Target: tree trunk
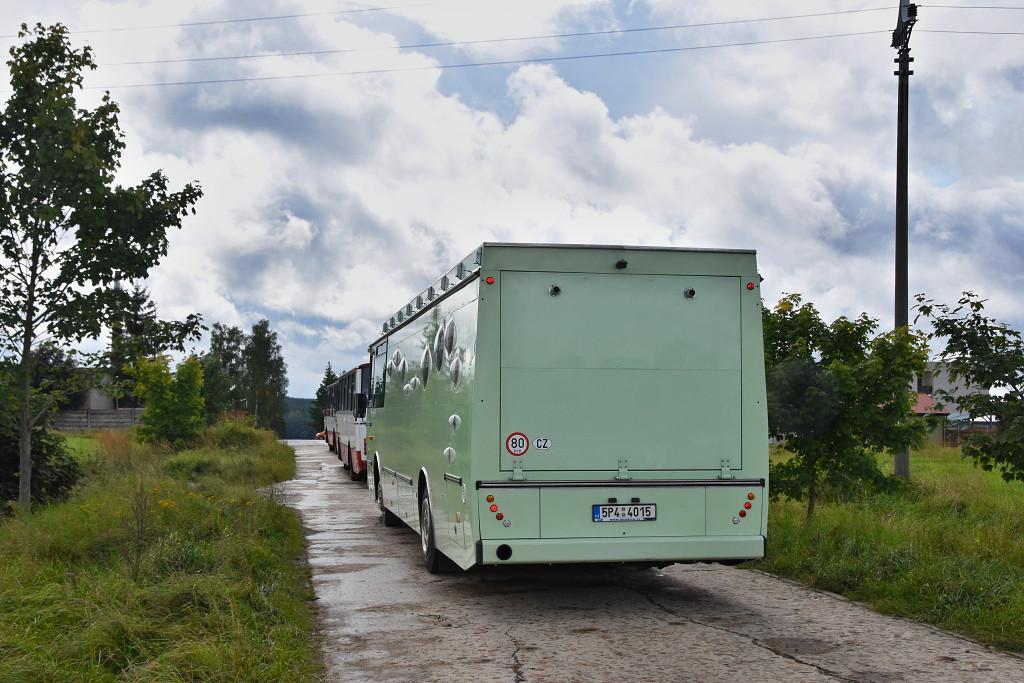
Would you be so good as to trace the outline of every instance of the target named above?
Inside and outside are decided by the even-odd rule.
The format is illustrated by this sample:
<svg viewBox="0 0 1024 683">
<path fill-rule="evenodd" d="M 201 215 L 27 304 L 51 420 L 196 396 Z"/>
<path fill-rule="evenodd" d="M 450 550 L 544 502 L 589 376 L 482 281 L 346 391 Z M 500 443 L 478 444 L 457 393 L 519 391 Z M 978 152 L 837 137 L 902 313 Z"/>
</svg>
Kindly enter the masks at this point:
<svg viewBox="0 0 1024 683">
<path fill-rule="evenodd" d="M 31 509 L 32 446 L 32 429 L 33 423 L 31 402 L 32 348 L 35 326 L 35 287 L 38 275 L 40 247 L 33 242 L 25 315 L 23 323 L 21 357 L 19 367 L 20 376 L 19 455 L 19 506 L 22 512 L 28 514 Z"/>
<path fill-rule="evenodd" d="M 19 368 L 20 376 L 19 453 L 19 506 L 23 513 L 30 513 L 31 505 L 32 449 L 31 399 L 31 342 L 30 335 L 26 334 L 23 341 L 22 356 Z"/>
<path fill-rule="evenodd" d="M 816 495 L 817 495 L 815 482 L 812 480 L 809 486 L 808 493 L 808 503 L 806 517 L 807 521 L 811 519 L 815 510 L 816 504 Z"/>
</svg>

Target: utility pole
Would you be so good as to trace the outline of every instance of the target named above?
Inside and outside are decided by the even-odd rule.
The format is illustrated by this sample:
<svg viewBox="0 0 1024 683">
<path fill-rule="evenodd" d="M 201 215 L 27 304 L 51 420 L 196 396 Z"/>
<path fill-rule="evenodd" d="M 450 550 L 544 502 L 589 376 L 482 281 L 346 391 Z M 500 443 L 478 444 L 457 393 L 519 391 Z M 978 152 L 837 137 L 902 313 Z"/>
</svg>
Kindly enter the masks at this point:
<svg viewBox="0 0 1024 683">
<path fill-rule="evenodd" d="M 913 28 L 917 20 L 917 5 L 905 0 L 901 0 L 897 25 L 892 38 L 892 46 L 899 53 L 897 58 L 898 70 L 893 73 L 899 78 L 898 85 L 897 183 L 896 192 L 895 249 L 895 329 L 907 328 L 909 323 L 908 258 L 908 170 L 909 78 L 913 73 L 909 66 L 914 60 L 910 56 L 909 42 Z M 893 469 L 896 476 L 909 480 L 910 476 L 909 450 L 905 445 L 894 452 Z"/>
</svg>

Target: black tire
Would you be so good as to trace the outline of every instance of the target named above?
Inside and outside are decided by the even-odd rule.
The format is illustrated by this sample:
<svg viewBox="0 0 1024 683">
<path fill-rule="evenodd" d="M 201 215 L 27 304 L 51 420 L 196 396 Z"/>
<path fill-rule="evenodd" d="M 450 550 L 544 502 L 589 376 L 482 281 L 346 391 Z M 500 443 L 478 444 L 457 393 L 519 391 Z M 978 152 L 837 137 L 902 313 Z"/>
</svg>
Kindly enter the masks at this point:
<svg viewBox="0 0 1024 683">
<path fill-rule="evenodd" d="M 433 519 L 430 503 L 429 494 L 424 490 L 420 503 L 420 524 L 421 548 L 424 564 L 427 570 L 434 575 L 442 572 L 442 554 L 436 549 Z"/>
<path fill-rule="evenodd" d="M 382 514 L 382 519 L 385 527 L 397 527 L 403 524 L 401 519 L 386 508 L 383 499 L 383 494 L 381 481 L 378 473 L 375 479 L 375 497 Z"/>
</svg>

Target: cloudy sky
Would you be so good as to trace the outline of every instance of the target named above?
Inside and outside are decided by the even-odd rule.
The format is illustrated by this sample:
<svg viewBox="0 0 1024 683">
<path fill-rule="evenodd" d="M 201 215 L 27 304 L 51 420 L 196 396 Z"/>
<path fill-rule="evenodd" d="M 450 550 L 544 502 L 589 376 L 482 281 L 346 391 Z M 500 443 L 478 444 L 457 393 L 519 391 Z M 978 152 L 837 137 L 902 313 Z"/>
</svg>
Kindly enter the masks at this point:
<svg viewBox="0 0 1024 683">
<path fill-rule="evenodd" d="M 176 185 L 197 179 L 207 193 L 148 282 L 164 316 L 201 312 L 207 320 L 247 326 L 266 316 L 280 333 L 294 396 L 312 396 L 326 361 L 344 369 L 360 362 L 381 321 L 483 240 L 756 248 L 767 299 L 801 291 L 829 317 L 866 311 L 891 326 L 896 88 L 889 37 L 896 9 L 751 22 L 741 20 L 878 8 L 867 0 L 383 0 L 379 5 L 333 0 L 1 1 L 0 34 L 14 34 L 20 21 L 65 22 L 77 44 L 92 44 L 100 67 L 88 77 L 80 102 L 90 107 L 107 86 L 121 106 L 128 146 L 121 180 L 129 184 L 162 167 Z M 1024 276 L 1024 36 L 935 33 L 940 30 L 1024 32 L 1024 11 L 924 7 L 913 41 L 910 288 L 948 301 L 967 288 L 991 298 L 990 311 L 1022 328 Z M 564 57 L 665 49 L 669 52 L 573 60 Z M 812 37 L 828 38 L 756 45 L 735 44 Z M 434 67 L 482 62 L 505 64 L 443 69 Z M 145 85 L 220 80 L 207 84 Z"/>
</svg>

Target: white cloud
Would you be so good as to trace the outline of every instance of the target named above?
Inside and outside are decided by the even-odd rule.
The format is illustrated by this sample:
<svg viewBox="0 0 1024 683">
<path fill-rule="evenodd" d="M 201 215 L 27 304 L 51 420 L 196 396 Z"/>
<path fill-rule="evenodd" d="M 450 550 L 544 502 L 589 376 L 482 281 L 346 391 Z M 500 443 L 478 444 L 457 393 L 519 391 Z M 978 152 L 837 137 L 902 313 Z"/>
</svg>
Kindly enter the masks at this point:
<svg viewBox="0 0 1024 683">
<path fill-rule="evenodd" d="M 162 311 L 176 317 L 198 309 L 211 321 L 247 325 L 267 315 L 281 335 L 295 395 L 311 395 L 328 359 L 340 370 L 360 362 L 381 321 L 482 241 L 590 242 L 758 249 L 766 296 L 801 291 L 828 316 L 869 312 L 891 325 L 894 106 L 895 82 L 884 37 L 869 43 L 840 41 L 718 51 L 629 62 L 650 106 L 624 107 L 612 83 L 596 78 L 613 63 L 592 61 L 584 75 L 595 77 L 595 88 L 575 87 L 562 67 L 531 66 L 479 74 L 504 80 L 503 115 L 471 103 L 473 92 L 442 88 L 440 72 L 429 70 L 371 76 L 116 91 L 128 135 L 124 182 L 162 166 L 176 185 L 198 178 L 206 193 L 197 215 L 172 236 L 170 254 L 149 282 Z M 1024 283 L 1020 229 L 1024 195 L 1016 160 L 1024 147 L 1014 122 L 1021 103 L 1022 55 L 1000 43 L 965 70 L 958 54 L 940 51 L 933 35 L 923 34 L 914 88 L 915 129 L 935 134 L 927 141 L 914 140 L 911 288 L 949 300 L 961 289 L 973 289 L 992 298 L 992 312 L 1020 323 L 1024 312 L 1015 293 Z M 637 3 L 613 15 L 611 2 L 568 1 L 528 4 L 443 4 L 403 11 L 428 34 L 452 38 L 551 32 L 577 25 L 608 26 L 651 10 L 649 21 L 693 21 L 763 15 L 761 3 Z M 171 32 L 170 42 L 128 33 L 123 42 L 104 36 L 100 62 L 145 55 L 212 54 L 318 46 L 398 44 L 398 32 L 338 19 Z M 98 72 L 99 79 L 186 79 L 213 75 L 276 75 L 382 66 L 417 67 L 437 63 L 425 54 L 385 52 L 330 57 Z M 197 1 L 173 10 L 126 2 L 90 2 L 72 24 L 110 25 L 267 13 L 315 5 L 284 3 L 207 5 Z M 765 25 L 662 37 L 676 42 L 799 35 L 798 26 Z M 527 54 L 564 49 L 558 44 L 471 47 L 478 54 Z M 806 3 L 782 2 L 771 13 L 808 12 Z M 856 31 L 879 20 L 857 16 Z M 829 2 L 824 8 L 850 8 L 850 2 Z M 833 25 L 806 24 L 807 33 Z"/>
</svg>

